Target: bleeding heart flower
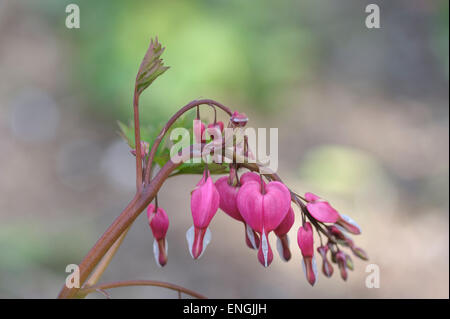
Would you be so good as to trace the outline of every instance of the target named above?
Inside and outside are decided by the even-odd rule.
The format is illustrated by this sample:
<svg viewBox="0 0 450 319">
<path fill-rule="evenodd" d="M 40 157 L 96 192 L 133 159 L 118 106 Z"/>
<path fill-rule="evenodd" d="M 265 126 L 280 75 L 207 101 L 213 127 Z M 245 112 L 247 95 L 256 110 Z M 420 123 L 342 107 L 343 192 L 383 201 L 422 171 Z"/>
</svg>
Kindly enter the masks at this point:
<svg viewBox="0 0 450 319">
<path fill-rule="evenodd" d="M 189 250 L 193 258 L 196 259 L 200 257 L 211 240 L 211 233 L 208 227 L 211 221 L 218 209 L 220 200 L 220 195 L 211 179 L 209 171 L 206 168 L 202 178 L 192 193 L 191 198 L 191 209 L 194 225 L 187 231 L 186 236 L 188 242 Z"/>
<path fill-rule="evenodd" d="M 328 260 L 327 257 L 327 253 L 329 249 L 327 245 L 325 245 L 318 247 L 317 250 L 321 256 L 323 261 L 322 268 L 322 270 L 325 276 L 327 277 L 331 277 L 334 271 L 334 270 L 331 264 Z"/>
<path fill-rule="evenodd" d="M 149 204 L 147 208 L 147 215 L 148 221 L 154 237 L 153 250 L 155 260 L 158 266 L 163 267 L 167 262 L 167 255 L 168 247 L 166 238 L 166 234 L 169 226 L 169 220 L 167 215 L 165 211 L 161 208 L 156 208 L 153 204 Z"/>
<path fill-rule="evenodd" d="M 291 206 L 286 216 L 278 227 L 274 231 L 277 237 L 277 249 L 281 258 L 285 261 L 289 261 L 291 257 L 291 253 L 289 247 L 289 240 L 288 233 L 294 223 L 295 219 L 295 214 Z"/>
<path fill-rule="evenodd" d="M 218 130 L 218 132 L 223 132 L 224 126 L 223 122 L 219 121 L 215 123 L 216 124 L 212 123 L 208 124 L 207 129 L 208 127 L 208 131 L 211 130 Z"/>
<path fill-rule="evenodd" d="M 286 186 L 279 182 L 271 182 L 265 185 L 264 183 L 252 181 L 248 181 L 243 184 L 238 192 L 237 201 L 237 205 L 242 217 L 250 227 L 260 234 L 261 242 L 258 252 L 258 259 L 263 266 L 268 267 L 273 259 L 273 254 L 268 239 L 268 234 L 277 228 L 283 220 L 288 212 L 290 205 L 290 193 Z"/>
<path fill-rule="evenodd" d="M 302 228 L 301 226 L 298 231 L 297 241 L 302 253 L 303 259 L 303 268 L 308 282 L 312 285 L 316 284 L 317 278 L 317 266 L 314 254 L 314 247 L 313 230 L 311 224 L 307 221 Z"/>
<path fill-rule="evenodd" d="M 256 233 L 245 221 L 242 217 L 237 206 L 237 195 L 240 187 L 230 184 L 230 177 L 225 176 L 218 179 L 215 184 L 220 196 L 220 201 L 219 208 L 231 217 L 243 223 L 245 228 L 245 232 L 246 242 L 249 248 L 256 249 L 259 247 L 259 237 Z M 235 174 L 233 170 L 229 175 Z"/>
</svg>

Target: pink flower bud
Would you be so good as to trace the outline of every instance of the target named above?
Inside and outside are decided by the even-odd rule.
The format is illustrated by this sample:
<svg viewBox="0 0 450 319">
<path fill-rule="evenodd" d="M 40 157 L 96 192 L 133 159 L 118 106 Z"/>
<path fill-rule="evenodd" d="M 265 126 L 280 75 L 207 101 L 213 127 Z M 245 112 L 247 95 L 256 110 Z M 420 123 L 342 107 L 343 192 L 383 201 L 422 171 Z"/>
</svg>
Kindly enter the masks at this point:
<svg viewBox="0 0 450 319">
<path fill-rule="evenodd" d="M 201 256 L 210 240 L 211 234 L 208 228 L 211 221 L 218 209 L 220 200 L 220 195 L 211 179 L 209 171 L 205 170 L 202 178 L 192 193 L 191 198 L 191 209 L 194 225 L 187 231 L 186 236 L 190 252 L 193 258 L 196 259 Z"/>
<path fill-rule="evenodd" d="M 337 222 L 340 218 L 339 213 L 327 202 L 322 200 L 316 195 L 312 193 L 306 193 L 304 198 L 308 201 L 307 208 L 310 214 L 317 220 L 321 222 L 332 223 Z"/>
<path fill-rule="evenodd" d="M 248 120 L 248 118 L 245 113 L 240 113 L 236 111 L 234 111 L 230 119 L 231 122 L 234 126 L 239 127 L 243 127 L 247 124 Z"/>
<path fill-rule="evenodd" d="M 300 227 L 298 232 L 297 241 L 302 253 L 303 259 L 303 268 L 308 282 L 313 286 L 317 280 L 317 267 L 315 258 L 314 253 L 314 247 L 313 230 L 310 223 L 306 222 L 303 227 Z"/>
<path fill-rule="evenodd" d="M 237 201 L 237 205 L 242 217 L 250 227 L 260 234 L 261 242 L 258 252 L 258 259 L 263 266 L 269 266 L 273 258 L 273 254 L 268 239 L 268 234 L 279 226 L 288 212 L 290 205 L 290 193 L 286 186 L 279 182 L 271 182 L 266 185 L 253 181 L 248 181 L 243 184 L 238 192 Z"/>
<path fill-rule="evenodd" d="M 142 141 L 141 142 L 141 158 L 145 158 L 149 153 L 149 143 Z M 137 150 L 133 149 L 129 151 L 135 156 L 136 156 L 136 151 Z"/>
<path fill-rule="evenodd" d="M 340 270 L 340 273 L 343 280 L 346 281 L 348 277 L 347 266 L 346 255 L 342 251 L 338 251 L 336 254 L 336 261 Z"/>
<path fill-rule="evenodd" d="M 347 231 L 353 234 L 357 235 L 361 233 L 361 229 L 357 223 L 352 219 L 346 215 L 341 214 L 341 216 L 339 220 L 336 223 L 342 227 Z"/>
<path fill-rule="evenodd" d="M 157 211 L 152 203 L 147 208 L 147 215 L 148 221 L 154 237 L 153 250 L 155 259 L 158 266 L 163 267 L 167 262 L 167 250 L 168 248 L 166 239 L 166 235 L 169 225 L 169 221 L 168 217 L 166 213 L 163 209 L 158 207 Z"/>
<path fill-rule="evenodd" d="M 327 257 L 327 253 L 329 249 L 327 245 L 325 245 L 318 247 L 317 250 L 321 256 L 323 261 L 322 267 L 322 271 L 326 277 L 331 277 L 334 271 L 332 264 L 328 261 Z"/>
<path fill-rule="evenodd" d="M 347 239 L 346 235 L 342 232 L 342 230 L 337 227 L 333 225 L 328 227 L 327 227 L 330 233 L 335 237 L 340 240 L 345 240 Z"/>
<path fill-rule="evenodd" d="M 295 214 L 291 206 L 286 216 L 278 227 L 274 231 L 277 237 L 277 249 L 281 258 L 285 261 L 289 261 L 291 257 L 291 253 L 289 247 L 289 240 L 288 233 L 294 223 L 295 219 Z"/>
<path fill-rule="evenodd" d="M 297 240 L 298 240 L 298 244 L 304 257 L 312 257 L 314 254 L 314 247 L 313 230 L 311 224 L 307 221 L 302 228 L 301 226 L 298 231 L 298 235 Z"/>
</svg>

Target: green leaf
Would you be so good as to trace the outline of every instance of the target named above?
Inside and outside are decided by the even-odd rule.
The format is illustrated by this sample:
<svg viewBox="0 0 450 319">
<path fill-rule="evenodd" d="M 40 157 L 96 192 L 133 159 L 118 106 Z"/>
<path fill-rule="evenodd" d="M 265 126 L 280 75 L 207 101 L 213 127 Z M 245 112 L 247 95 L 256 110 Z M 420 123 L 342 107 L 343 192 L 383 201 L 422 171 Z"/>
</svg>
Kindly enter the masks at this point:
<svg viewBox="0 0 450 319">
<path fill-rule="evenodd" d="M 166 71 L 169 67 L 163 65 L 163 61 L 160 57 L 164 51 L 165 48 L 163 48 L 156 37 L 155 41 L 152 39 L 149 47 L 145 55 L 138 72 L 136 80 L 136 89 L 139 96 L 157 77 L 158 77 Z"/>
<path fill-rule="evenodd" d="M 127 125 L 119 121 L 117 121 L 120 131 L 119 130 L 119 134 L 122 138 L 123 137 L 130 147 L 130 148 L 134 149 L 135 148 L 134 137 L 134 131 L 133 126 L 129 125 Z"/>
</svg>

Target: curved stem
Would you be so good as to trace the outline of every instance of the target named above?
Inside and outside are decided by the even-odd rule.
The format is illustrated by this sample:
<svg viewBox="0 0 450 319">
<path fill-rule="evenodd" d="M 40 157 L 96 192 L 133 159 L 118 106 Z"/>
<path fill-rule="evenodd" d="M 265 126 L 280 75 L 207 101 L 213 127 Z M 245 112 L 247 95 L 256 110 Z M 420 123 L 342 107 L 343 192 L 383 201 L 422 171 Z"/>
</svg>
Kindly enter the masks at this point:
<svg viewBox="0 0 450 319">
<path fill-rule="evenodd" d="M 80 275 L 80 285 L 82 285 L 104 255 L 116 241 L 120 236 L 132 223 L 138 216 L 148 205 L 153 199 L 165 180 L 173 170 L 177 168 L 181 163 L 176 164 L 170 161 L 158 172 L 158 173 L 152 181 L 153 182 L 145 186 L 140 194 L 137 194 L 135 198 L 114 221 L 91 249 L 83 260 L 79 265 Z M 60 298 L 73 298 L 77 293 L 80 288 L 69 288 L 64 285 L 61 290 L 58 296 Z"/>
<path fill-rule="evenodd" d="M 148 184 L 150 180 L 153 160 L 159 145 L 170 127 L 174 124 L 177 119 L 187 111 L 193 108 L 203 104 L 210 105 L 214 105 L 220 108 L 225 111 L 228 115 L 232 116 L 232 111 L 227 107 L 216 101 L 209 99 L 204 99 L 200 100 L 196 100 L 189 103 L 183 107 L 171 117 L 164 127 L 161 130 L 159 134 L 154 141 L 147 160 L 144 182 L 146 184 Z"/>
<path fill-rule="evenodd" d="M 191 296 L 201 299 L 207 299 L 206 297 L 196 292 L 180 286 L 165 282 L 148 280 L 132 280 L 128 281 L 123 281 L 99 284 L 92 287 L 81 289 L 79 293 L 88 294 L 100 290 L 104 290 L 113 288 L 133 286 L 152 286 L 165 288 L 177 291 L 179 293 L 184 293 Z"/>
<path fill-rule="evenodd" d="M 131 201 L 123 211 L 112 223 L 91 249 L 79 265 L 80 277 L 80 286 L 82 286 L 89 275 L 111 247 L 118 239 L 121 235 L 134 221 L 155 197 L 164 182 L 175 169 L 183 162 L 188 160 L 188 158 L 183 158 L 179 163 L 175 163 L 169 160 L 161 169 L 148 185 L 145 185 L 141 192 L 136 194 L 135 198 Z M 69 288 L 64 284 L 57 298 L 73 298 L 78 292 L 80 288 Z M 190 158 L 195 152 L 191 145 L 190 150 L 186 155 Z M 183 151 L 179 152 L 183 155 Z"/>
<path fill-rule="evenodd" d="M 99 280 L 101 276 L 104 272 L 110 263 L 123 241 L 131 226 L 130 226 L 123 232 L 117 240 L 107 252 L 103 257 L 102 259 L 86 283 L 85 286 L 86 287 L 94 286 Z"/>
<path fill-rule="evenodd" d="M 142 164 L 141 147 L 140 133 L 139 112 L 139 95 L 137 91 L 137 86 L 135 89 L 133 101 L 134 117 L 135 144 L 136 156 L 136 187 L 138 192 L 142 190 L 143 172 Z"/>
</svg>

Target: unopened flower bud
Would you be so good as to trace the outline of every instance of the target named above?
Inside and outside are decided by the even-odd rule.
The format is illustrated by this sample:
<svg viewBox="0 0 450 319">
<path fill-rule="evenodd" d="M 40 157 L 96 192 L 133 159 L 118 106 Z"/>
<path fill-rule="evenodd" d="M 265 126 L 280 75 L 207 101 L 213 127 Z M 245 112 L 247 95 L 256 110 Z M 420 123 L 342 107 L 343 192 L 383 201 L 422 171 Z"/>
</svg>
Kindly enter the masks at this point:
<svg viewBox="0 0 450 319">
<path fill-rule="evenodd" d="M 331 277 L 334 271 L 333 267 L 327 258 L 327 253 L 329 249 L 327 245 L 325 245 L 317 248 L 317 250 L 321 256 L 323 261 L 322 267 L 322 271 L 326 277 Z"/>
<path fill-rule="evenodd" d="M 247 124 L 248 120 L 248 118 L 245 113 L 240 113 L 236 111 L 232 114 L 232 115 L 230 119 L 231 123 L 236 127 L 243 127 Z"/>
<path fill-rule="evenodd" d="M 203 177 L 197 185 L 196 189 L 192 192 L 191 199 L 191 209 L 194 225 L 187 231 L 186 236 L 188 243 L 190 253 L 194 259 L 198 259 L 203 253 L 206 247 L 209 243 L 211 239 L 211 233 L 208 227 L 219 207 L 220 195 L 211 179 L 209 171 L 205 169 Z"/>
<path fill-rule="evenodd" d="M 340 273 L 343 280 L 346 281 L 348 277 L 347 266 L 346 255 L 342 251 L 338 251 L 336 254 L 336 261 L 340 270 Z"/>
<path fill-rule="evenodd" d="M 303 256 L 303 267 L 307 280 L 312 286 L 316 283 L 317 279 L 317 267 L 315 258 L 314 253 L 314 247 L 313 230 L 311 224 L 308 222 L 306 222 L 303 227 L 300 227 L 298 233 L 297 240 Z"/>
<path fill-rule="evenodd" d="M 354 246 L 350 249 L 352 249 L 353 254 L 363 260 L 367 260 L 369 259 L 367 254 L 363 249 L 359 247 Z"/>
<path fill-rule="evenodd" d="M 141 158 L 145 158 L 149 153 L 149 143 L 145 142 L 146 141 L 141 141 Z M 136 151 L 137 150 L 133 149 L 129 151 L 135 156 L 136 156 Z"/>
<path fill-rule="evenodd" d="M 160 207 L 156 208 L 153 204 L 149 204 L 147 208 L 147 215 L 148 221 L 154 237 L 153 250 L 155 260 L 158 266 L 163 267 L 167 262 L 167 257 L 168 247 L 166 238 L 166 234 L 169 226 L 169 220 L 167 215 L 165 211 Z"/>
</svg>

